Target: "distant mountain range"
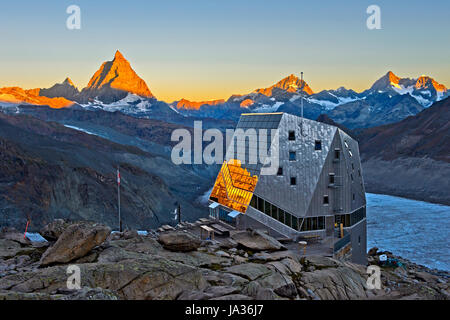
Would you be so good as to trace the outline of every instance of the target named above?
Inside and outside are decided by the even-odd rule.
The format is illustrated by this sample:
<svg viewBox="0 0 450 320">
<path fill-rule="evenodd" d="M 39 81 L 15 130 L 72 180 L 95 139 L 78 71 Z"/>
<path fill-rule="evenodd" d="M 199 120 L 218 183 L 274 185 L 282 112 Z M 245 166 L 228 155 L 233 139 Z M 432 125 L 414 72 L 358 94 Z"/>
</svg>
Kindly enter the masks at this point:
<svg viewBox="0 0 450 320">
<path fill-rule="evenodd" d="M 102 221 L 116 227 L 116 195 L 114 175 L 117 164 L 121 165 L 123 172 L 123 211 L 127 225 L 134 228 L 171 223 L 173 210 L 177 203 L 181 203 L 185 218 L 192 220 L 204 214 L 204 209 L 197 201 L 211 187 L 218 170 L 217 166 L 175 166 L 170 159 L 171 145 L 170 136 L 175 128 L 192 129 L 193 121 L 203 119 L 203 128 L 234 128 L 241 112 L 267 112 L 280 111 L 298 114 L 303 99 L 305 117 L 337 125 L 360 141 L 365 183 L 368 191 L 384 193 L 449 204 L 450 161 L 448 148 L 450 101 L 448 89 L 431 78 L 422 76 L 417 79 L 402 79 L 389 72 L 362 93 L 343 88 L 315 93 L 306 82 L 292 74 L 267 88 L 261 88 L 244 95 L 234 95 L 226 100 L 194 102 L 183 99 L 169 104 L 158 100 L 119 51 L 112 60 L 104 63 L 92 77 L 87 87 L 79 90 L 69 78 L 47 89 L 24 90 L 18 87 L 0 88 L 0 224 L 22 227 L 30 215 L 36 227 L 56 217 Z"/>
<path fill-rule="evenodd" d="M 450 152 L 450 144 L 448 143 L 450 135 L 450 97 L 436 103 L 414 116 L 410 116 L 397 123 L 360 130 L 356 130 L 352 133 L 358 139 L 362 158 L 365 184 L 367 192 L 385 193 L 450 205 Z"/>
<path fill-rule="evenodd" d="M 159 101 L 152 93 L 143 79 L 139 77 L 121 53 L 117 51 L 112 61 L 104 62 L 91 78 L 87 86 L 80 91 L 68 77 L 64 82 L 47 89 L 38 89 L 24 90 L 17 88 L 0 88 L 0 104 L 10 106 L 26 103 L 30 104 L 45 105 L 55 108 L 78 106 L 89 109 L 102 109 L 108 111 L 118 111 L 135 116 L 160 119 L 170 122 L 181 117 L 189 117 L 222 119 L 236 121 L 242 112 L 286 112 L 300 115 L 302 100 L 304 105 L 304 117 L 315 119 L 322 114 L 326 114 L 336 122 L 350 128 L 362 128 L 397 122 L 409 116 L 414 115 L 427 108 L 435 102 L 448 97 L 450 93 L 444 85 L 427 76 L 421 76 L 416 79 L 400 78 L 390 71 L 380 78 L 368 89 L 360 93 L 341 87 L 335 90 L 325 90 L 315 93 L 308 84 L 292 74 L 267 88 L 260 88 L 243 95 L 234 95 L 227 99 L 208 101 L 191 101 L 184 99 L 170 103 Z"/>
</svg>

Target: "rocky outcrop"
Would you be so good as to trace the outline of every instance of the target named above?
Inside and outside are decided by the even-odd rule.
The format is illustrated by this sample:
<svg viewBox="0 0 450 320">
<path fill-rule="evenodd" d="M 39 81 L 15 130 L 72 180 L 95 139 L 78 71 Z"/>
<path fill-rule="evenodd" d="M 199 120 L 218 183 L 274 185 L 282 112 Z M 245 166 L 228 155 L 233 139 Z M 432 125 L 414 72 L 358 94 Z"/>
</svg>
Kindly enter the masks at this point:
<svg viewBox="0 0 450 320">
<path fill-rule="evenodd" d="M 269 236 L 263 232 L 258 230 L 253 231 L 245 231 L 233 234 L 231 238 L 241 246 L 247 249 L 255 251 L 274 251 L 278 250 L 285 249 L 283 245 L 275 239 Z"/>
<path fill-rule="evenodd" d="M 40 261 L 40 266 L 45 266 L 57 263 L 67 263 L 76 259 L 84 256 L 95 247 L 103 243 L 110 233 L 111 232 L 110 228 L 102 225 L 83 223 L 78 223 L 69 226 L 59 237 L 55 244 L 44 253 Z"/>
<path fill-rule="evenodd" d="M 0 240 L 0 256 L 0 300 L 30 299 L 35 300 L 102 299 L 106 300 L 125 299 L 234 300 L 249 300 L 344 299 L 449 299 L 448 272 L 433 271 L 401 259 L 402 266 L 397 268 L 381 266 L 381 290 L 369 290 L 366 285 L 366 267 L 325 257 L 300 257 L 298 252 L 288 251 L 265 251 L 252 253 L 237 247 L 226 248 L 213 241 L 203 241 L 196 251 L 178 252 L 165 249 L 159 241 L 161 237 L 152 232 L 146 236 L 136 235 L 129 237 L 122 233 L 117 233 L 103 244 L 85 252 L 83 257 L 71 262 L 79 267 L 82 275 L 80 290 L 67 290 L 67 265 L 41 266 L 39 260 L 43 254 L 41 248 L 4 239 Z M 372 250 L 368 260 L 373 264 L 378 264 L 380 252 Z M 83 230 L 92 230 L 96 227 L 86 223 Z M 80 229 L 80 225 L 70 225 L 67 230 Z M 57 241 L 70 239 L 63 233 Z M 178 234 L 171 233 L 171 237 L 185 239 Z M 260 235 L 254 233 L 254 238 L 259 239 Z"/>
<path fill-rule="evenodd" d="M 0 102 L 4 104 L 10 104 L 17 105 L 21 104 L 42 105 L 46 105 L 52 108 L 58 109 L 73 106 L 74 102 L 62 97 L 49 98 L 45 96 L 40 96 L 40 89 L 35 89 L 25 90 L 21 88 L 17 87 L 5 87 L 0 89 Z"/>
<path fill-rule="evenodd" d="M 189 233 L 185 232 L 175 231 L 177 232 L 169 232 L 160 234 L 158 241 L 162 244 L 165 249 L 172 251 L 177 251 L 184 252 L 193 251 L 200 247 L 201 241 Z"/>
<path fill-rule="evenodd" d="M 40 89 L 39 95 L 44 96 L 49 98 L 53 98 L 62 97 L 72 101 L 76 100 L 80 92 L 79 91 L 70 78 L 66 78 L 62 83 L 58 83 L 51 87 L 47 89 Z"/>
</svg>

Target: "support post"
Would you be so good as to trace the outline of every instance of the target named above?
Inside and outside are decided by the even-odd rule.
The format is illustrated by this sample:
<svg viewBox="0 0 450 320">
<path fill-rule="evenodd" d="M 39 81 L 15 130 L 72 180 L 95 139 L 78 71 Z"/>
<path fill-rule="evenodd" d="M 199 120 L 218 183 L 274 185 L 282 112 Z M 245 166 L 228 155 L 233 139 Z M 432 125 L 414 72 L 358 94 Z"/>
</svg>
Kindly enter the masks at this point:
<svg viewBox="0 0 450 320">
<path fill-rule="evenodd" d="M 120 184 L 121 180 L 120 173 L 120 167 L 118 164 L 117 171 L 117 183 L 118 201 L 118 208 L 119 226 L 119 232 L 122 232 L 122 221 L 121 216 L 120 199 Z"/>
</svg>

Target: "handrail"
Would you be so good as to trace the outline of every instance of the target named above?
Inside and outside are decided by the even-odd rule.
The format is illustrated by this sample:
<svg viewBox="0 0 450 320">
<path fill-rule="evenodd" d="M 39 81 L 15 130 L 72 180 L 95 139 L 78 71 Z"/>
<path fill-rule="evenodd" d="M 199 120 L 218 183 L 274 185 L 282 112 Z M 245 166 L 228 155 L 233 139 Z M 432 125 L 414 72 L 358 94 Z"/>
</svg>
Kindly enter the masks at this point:
<svg viewBox="0 0 450 320">
<path fill-rule="evenodd" d="M 350 233 L 349 233 L 342 238 L 337 241 L 334 245 L 334 253 L 338 252 L 341 249 L 350 242 Z"/>
</svg>

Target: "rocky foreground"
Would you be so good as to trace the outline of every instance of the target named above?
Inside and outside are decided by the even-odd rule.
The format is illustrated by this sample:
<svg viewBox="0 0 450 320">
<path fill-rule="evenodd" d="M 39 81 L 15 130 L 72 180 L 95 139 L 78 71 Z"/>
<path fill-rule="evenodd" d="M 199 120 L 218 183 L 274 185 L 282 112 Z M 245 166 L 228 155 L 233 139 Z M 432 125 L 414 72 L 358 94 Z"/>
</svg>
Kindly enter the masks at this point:
<svg viewBox="0 0 450 320">
<path fill-rule="evenodd" d="M 234 233 L 226 241 L 203 241 L 189 232 L 173 231 L 159 234 L 153 233 L 143 236 L 134 231 L 113 234 L 107 226 L 85 222 L 70 224 L 61 220 L 56 220 L 40 232 L 50 242 L 34 243 L 24 239 L 22 234 L 11 228 L 3 228 L 0 233 L 0 300 L 19 299 L 61 300 L 82 299 L 157 299 L 208 300 L 323 299 L 449 299 L 450 294 L 448 282 L 450 274 L 446 272 L 431 270 L 397 257 L 403 266 L 381 268 L 381 289 L 368 289 L 366 285 L 366 267 L 329 258 L 313 256 L 301 257 L 299 252 L 288 251 L 281 243 L 261 232 L 248 230 Z M 81 289 L 68 289 L 68 265 L 77 265 L 80 269 Z M 376 264 L 380 253 L 372 250 L 368 263 Z"/>
</svg>

